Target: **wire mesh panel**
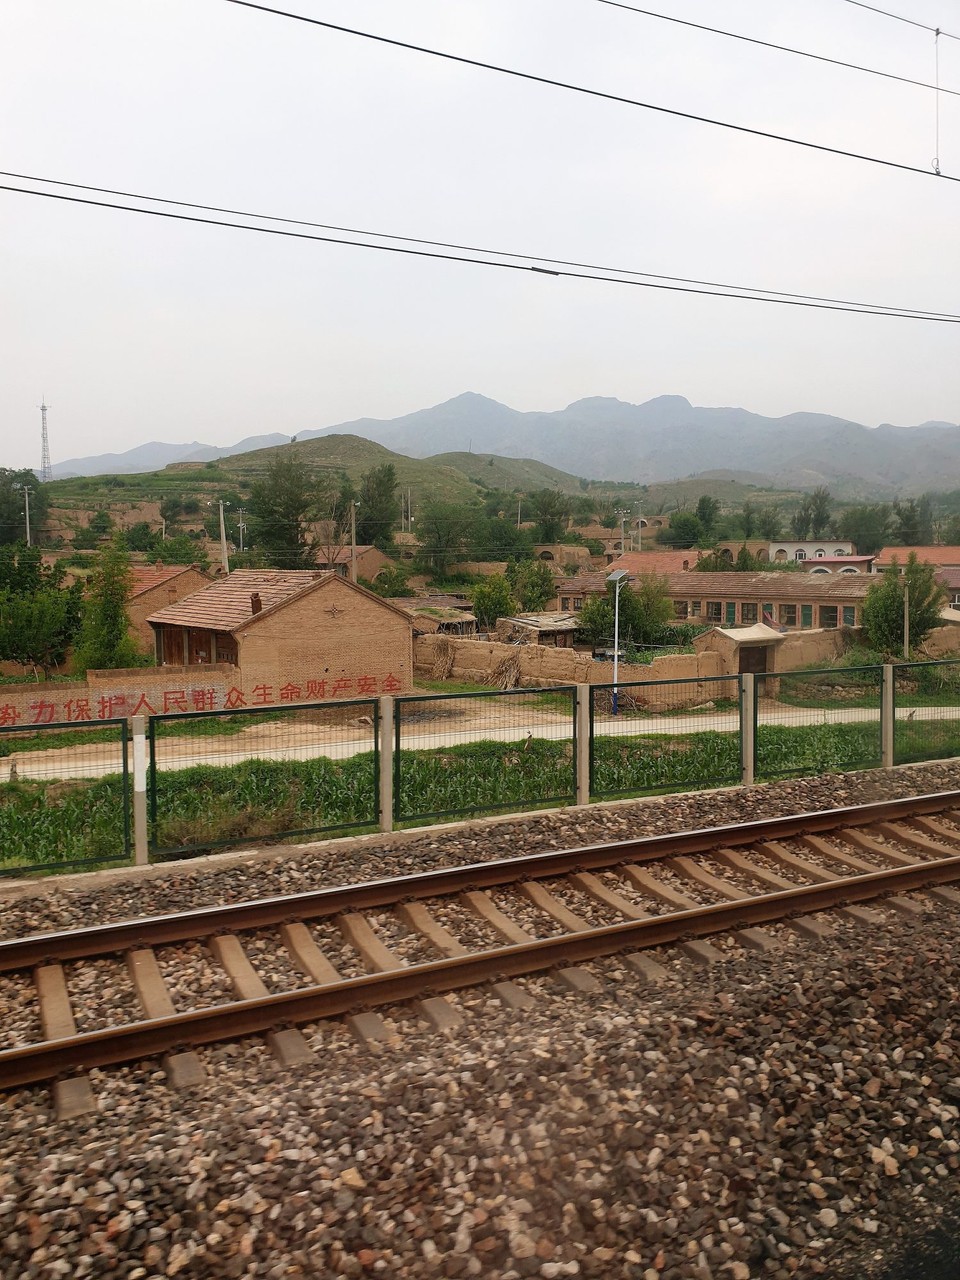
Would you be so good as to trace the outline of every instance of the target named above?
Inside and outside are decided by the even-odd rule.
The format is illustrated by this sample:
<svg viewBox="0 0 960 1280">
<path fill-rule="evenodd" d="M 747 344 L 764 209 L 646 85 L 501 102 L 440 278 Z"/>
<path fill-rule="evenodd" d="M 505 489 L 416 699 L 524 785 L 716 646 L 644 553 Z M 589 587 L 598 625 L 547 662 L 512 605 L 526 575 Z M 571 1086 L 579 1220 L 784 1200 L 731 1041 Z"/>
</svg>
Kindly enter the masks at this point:
<svg viewBox="0 0 960 1280">
<path fill-rule="evenodd" d="M 881 731 L 882 665 L 814 670 L 801 670 L 756 676 L 757 712 L 755 774 L 757 780 L 880 767 L 882 762 Z"/>
<path fill-rule="evenodd" d="M 894 670 L 894 759 L 897 764 L 960 756 L 960 662 L 897 664 Z"/>
<path fill-rule="evenodd" d="M 131 795 L 128 753 L 128 727 L 125 718 L 91 722 L 0 726 L 0 875 L 92 868 L 130 860 Z"/>
<path fill-rule="evenodd" d="M 160 715 L 149 718 L 149 802 L 151 854 L 167 856 L 263 841 L 372 826 L 378 822 L 378 702 L 374 699 L 335 703 L 249 708 L 221 712 Z"/>
<path fill-rule="evenodd" d="M 729 676 L 706 679 L 693 678 L 594 685 L 590 693 L 590 790 L 592 799 L 698 789 L 739 783 L 741 776 L 740 676 Z"/>
<path fill-rule="evenodd" d="M 456 695 L 403 696 L 395 702 L 394 815 L 400 823 L 574 802 L 576 791 L 575 759 L 576 687 L 568 686 L 544 690 L 493 691 Z"/>
</svg>

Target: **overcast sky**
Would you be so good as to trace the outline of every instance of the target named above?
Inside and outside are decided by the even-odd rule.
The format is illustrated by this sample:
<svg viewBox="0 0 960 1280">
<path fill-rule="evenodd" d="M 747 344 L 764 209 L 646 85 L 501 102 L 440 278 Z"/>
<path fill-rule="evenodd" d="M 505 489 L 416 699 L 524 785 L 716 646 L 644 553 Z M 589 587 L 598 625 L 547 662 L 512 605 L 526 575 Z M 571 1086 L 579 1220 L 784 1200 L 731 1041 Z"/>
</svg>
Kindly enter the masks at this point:
<svg viewBox="0 0 960 1280">
<path fill-rule="evenodd" d="M 297 218 L 656 272 L 925 309 L 960 312 L 960 186 L 527 83 L 212 0 L 4 0 L 0 8 L 0 167 L 29 174 Z M 0 192 L 0 466 L 38 465 L 41 394 L 49 400 L 52 459 L 122 450 L 151 439 L 229 444 L 249 434 L 323 427 L 359 416 L 393 417 L 472 389 L 521 409 L 551 409 L 597 394 L 639 402 L 664 393 L 776 415 L 807 409 L 867 422 L 960 421 L 959 328 L 702 298 L 439 262 L 175 222 Z M 632 97 L 928 168 L 935 149 L 933 92 L 720 38 L 583 0 L 287 0 L 297 12 Z M 664 12 L 929 81 L 935 72 L 933 35 L 838 0 L 646 0 Z M 943 173 L 960 174 L 960 98 L 941 95 L 939 160 Z M 890 9 L 960 32 L 957 0 L 890 0 Z M 940 39 L 940 84 L 960 90 L 960 41 Z"/>
</svg>

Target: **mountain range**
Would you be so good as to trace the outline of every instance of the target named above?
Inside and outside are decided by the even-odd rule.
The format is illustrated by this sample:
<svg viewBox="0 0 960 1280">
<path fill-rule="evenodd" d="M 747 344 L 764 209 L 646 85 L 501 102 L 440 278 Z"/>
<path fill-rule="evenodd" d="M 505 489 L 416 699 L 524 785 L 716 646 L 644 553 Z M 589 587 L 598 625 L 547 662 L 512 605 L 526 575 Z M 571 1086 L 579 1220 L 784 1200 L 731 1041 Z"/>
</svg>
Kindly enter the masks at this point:
<svg viewBox="0 0 960 1280">
<path fill-rule="evenodd" d="M 886 424 L 874 428 L 832 415 L 800 412 L 773 419 L 739 408 L 695 407 L 683 396 L 661 396 L 639 405 L 604 397 L 585 398 L 554 412 L 521 412 L 477 393 L 465 393 L 446 402 L 389 420 L 364 418 L 326 428 L 298 432 L 297 442 L 334 434 L 359 436 L 411 457 L 447 461 L 451 454 L 478 453 L 532 459 L 589 479 L 654 482 L 719 471 L 750 484 L 783 489 L 810 489 L 823 483 L 845 498 L 882 498 L 960 486 L 960 425 L 932 421 L 909 427 Z M 233 446 L 146 444 L 123 454 L 69 460 L 54 467 L 54 476 L 141 472 L 184 461 L 204 461 L 284 444 L 291 437 L 275 434 L 249 438 Z"/>
</svg>

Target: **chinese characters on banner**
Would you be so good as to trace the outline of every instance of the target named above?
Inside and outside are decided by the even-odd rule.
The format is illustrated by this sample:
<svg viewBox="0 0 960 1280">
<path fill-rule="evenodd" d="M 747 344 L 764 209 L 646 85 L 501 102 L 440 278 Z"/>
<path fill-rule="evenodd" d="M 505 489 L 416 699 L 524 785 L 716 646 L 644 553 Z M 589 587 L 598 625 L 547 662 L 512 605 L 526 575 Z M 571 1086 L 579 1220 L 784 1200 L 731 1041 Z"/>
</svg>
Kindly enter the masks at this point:
<svg viewBox="0 0 960 1280">
<path fill-rule="evenodd" d="M 281 685 L 257 684 L 248 694 L 239 688 L 194 687 L 186 689 L 161 689 L 122 693 L 113 692 L 95 693 L 86 688 L 65 686 L 63 699 L 49 696 L 30 696 L 18 704 L 0 699 L 0 726 L 92 722 L 133 716 L 193 712 L 210 712 L 260 706 L 345 700 L 402 692 L 403 685 L 395 675 L 380 678 L 362 675 L 352 678 L 321 679 Z"/>
</svg>

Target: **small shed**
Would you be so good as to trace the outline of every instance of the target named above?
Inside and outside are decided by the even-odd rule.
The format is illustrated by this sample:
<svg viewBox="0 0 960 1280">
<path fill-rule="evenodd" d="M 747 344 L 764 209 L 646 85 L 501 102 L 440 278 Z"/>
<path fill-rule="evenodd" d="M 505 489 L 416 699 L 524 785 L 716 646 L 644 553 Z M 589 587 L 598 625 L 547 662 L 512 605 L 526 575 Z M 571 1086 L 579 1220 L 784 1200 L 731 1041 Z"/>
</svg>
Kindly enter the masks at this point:
<svg viewBox="0 0 960 1280">
<path fill-rule="evenodd" d="M 777 666 L 776 659 L 777 648 L 786 638 L 783 633 L 763 623 L 737 628 L 714 628 L 696 637 L 693 642 L 696 653 L 711 651 L 719 654 L 723 663 L 723 674 L 767 674 L 775 671 Z"/>
<path fill-rule="evenodd" d="M 530 644 L 569 648 L 574 648 L 574 634 L 578 626 L 577 614 L 566 612 L 531 613 L 498 619 L 496 626 L 496 638 L 503 643 Z"/>
<path fill-rule="evenodd" d="M 471 613 L 463 608 L 435 605 L 425 601 L 422 605 L 415 604 L 400 606 L 412 617 L 414 634 L 442 634 L 460 637 L 474 637 L 477 632 L 477 618 Z"/>
</svg>

